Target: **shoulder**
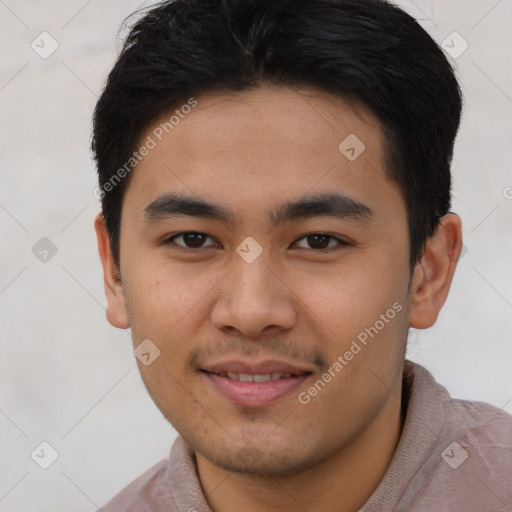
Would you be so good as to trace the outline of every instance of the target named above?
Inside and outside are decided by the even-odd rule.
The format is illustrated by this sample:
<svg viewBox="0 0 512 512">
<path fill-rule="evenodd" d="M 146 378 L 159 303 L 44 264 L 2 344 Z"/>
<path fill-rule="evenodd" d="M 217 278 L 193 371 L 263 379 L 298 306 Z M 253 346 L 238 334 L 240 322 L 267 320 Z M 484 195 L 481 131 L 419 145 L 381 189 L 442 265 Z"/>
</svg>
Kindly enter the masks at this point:
<svg viewBox="0 0 512 512">
<path fill-rule="evenodd" d="M 499 429 L 503 427 L 509 427 L 503 431 L 510 434 L 510 427 L 512 420 L 512 415 L 506 412 L 505 410 L 484 402 L 457 399 L 451 398 L 452 406 L 465 421 L 469 427 L 475 427 L 479 426 L 483 423 L 491 429 Z"/>
<path fill-rule="evenodd" d="M 414 412 L 422 414 L 424 420 L 430 420 L 431 425 L 444 423 L 444 430 L 448 429 L 455 433 L 462 434 L 466 433 L 475 440 L 483 441 L 487 438 L 498 439 L 505 439 L 509 441 L 508 446 L 512 445 L 512 415 L 497 407 L 487 403 L 453 398 L 445 388 L 435 380 L 431 373 L 426 368 L 406 360 L 404 376 L 408 387 L 414 397 Z"/>
<path fill-rule="evenodd" d="M 136 512 L 159 510 L 163 505 L 168 507 L 172 499 L 168 482 L 167 460 L 162 460 L 150 468 L 132 482 L 115 496 L 106 504 L 99 509 L 103 512 Z M 172 511 L 172 508 L 166 508 Z"/>
<path fill-rule="evenodd" d="M 435 511 L 443 512 L 464 510 L 468 512 L 487 510 L 503 512 L 512 510 L 512 416 L 503 410 L 488 403 L 453 398 L 443 386 L 436 382 L 431 374 L 424 368 L 416 364 L 407 363 L 405 374 L 411 400 L 410 416 L 404 430 L 404 442 L 402 447 L 401 466 L 410 477 L 396 511 Z"/>
<path fill-rule="evenodd" d="M 492 510 L 498 512 L 512 510 L 512 416 L 496 407 L 486 403 L 466 400 L 451 399 L 446 408 L 446 422 L 442 443 L 439 447 L 440 455 L 426 493 L 422 497 L 428 505 L 424 510 L 429 510 L 430 500 L 443 496 L 443 510 L 464 510 L 469 511 Z"/>
<path fill-rule="evenodd" d="M 211 511 L 205 499 L 198 479 L 193 451 L 181 437 L 177 436 L 172 445 L 168 459 L 160 461 L 141 475 L 120 492 L 97 512 L 157 512 L 165 510 L 166 512 Z"/>
<path fill-rule="evenodd" d="M 450 419 L 453 425 L 456 425 L 461 437 L 466 443 L 474 458 L 487 467 L 492 467 L 496 470 L 509 472 L 507 476 L 512 480 L 512 466 L 510 462 L 512 458 L 512 416 L 503 410 L 487 403 L 475 401 L 452 399 L 450 403 Z"/>
</svg>

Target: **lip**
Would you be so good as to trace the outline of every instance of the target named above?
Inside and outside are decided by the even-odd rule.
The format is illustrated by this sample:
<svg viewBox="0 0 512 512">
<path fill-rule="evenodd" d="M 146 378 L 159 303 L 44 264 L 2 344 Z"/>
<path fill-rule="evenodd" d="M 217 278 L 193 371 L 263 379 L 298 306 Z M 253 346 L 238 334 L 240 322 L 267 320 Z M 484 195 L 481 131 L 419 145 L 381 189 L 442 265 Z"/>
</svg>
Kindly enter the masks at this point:
<svg viewBox="0 0 512 512">
<path fill-rule="evenodd" d="M 244 382 L 232 380 L 230 378 L 207 372 L 202 372 L 206 379 L 222 394 L 238 406 L 251 407 L 262 407 L 283 397 L 299 387 L 310 375 L 309 373 L 294 376 L 273 381 L 261 382 Z"/>
<path fill-rule="evenodd" d="M 283 361 L 269 360 L 252 363 L 245 361 L 226 360 L 217 362 L 206 367 L 201 372 L 209 384 L 213 386 L 217 391 L 236 405 L 247 407 L 262 407 L 288 395 L 301 386 L 312 373 L 309 369 L 305 369 Z M 218 375 L 226 372 L 235 373 L 243 373 L 252 375 L 276 373 L 291 374 L 290 377 L 263 382 L 245 382 L 233 380 L 226 376 Z"/>
</svg>

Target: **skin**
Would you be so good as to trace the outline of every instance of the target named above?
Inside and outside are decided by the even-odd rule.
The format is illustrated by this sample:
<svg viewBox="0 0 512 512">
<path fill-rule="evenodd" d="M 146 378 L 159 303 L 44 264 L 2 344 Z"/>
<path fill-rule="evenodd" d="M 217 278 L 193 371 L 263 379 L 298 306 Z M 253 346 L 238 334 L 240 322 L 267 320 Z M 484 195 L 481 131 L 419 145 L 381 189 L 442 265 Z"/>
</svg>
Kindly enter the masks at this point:
<svg viewBox="0 0 512 512">
<path fill-rule="evenodd" d="M 297 510 L 357 511 L 376 489 L 392 459 L 403 425 L 400 396 L 408 326 L 424 329 L 434 324 L 447 296 L 462 245 L 460 217 L 446 214 L 411 276 L 405 200 L 397 184 L 389 179 L 384 160 L 384 141 L 378 120 L 362 105 L 314 90 L 264 86 L 244 92 L 207 94 L 197 97 L 198 105 L 133 170 L 123 199 L 120 244 L 120 271 L 122 279 L 118 281 L 108 235 L 100 214 L 95 223 L 108 303 L 107 318 L 117 328 L 132 328 L 134 347 L 149 337 L 162 352 L 150 366 L 139 365 L 143 380 L 155 403 L 195 452 L 200 481 L 210 506 L 216 511 Z M 221 356 L 243 357 L 255 362 L 268 357 L 285 360 L 313 372 L 299 389 L 262 407 L 240 407 L 218 392 L 199 369 Z M 310 193 L 340 192 L 368 206 L 374 214 L 369 218 L 356 220 L 321 216 L 273 226 L 266 210 Z M 228 225 L 215 220 L 178 215 L 147 223 L 143 210 L 163 193 L 172 192 L 215 201 L 233 210 L 236 221 Z M 298 392 L 308 390 L 366 328 L 373 325 L 396 302 L 403 308 L 306 406 L 297 401 Z M 350 133 L 364 142 L 366 150 L 352 163 L 337 148 Z M 264 250 L 254 262 L 246 263 L 235 250 L 250 235 Z M 165 243 L 171 235 L 190 230 L 208 235 L 204 242 L 188 249 L 183 238 Z M 324 252 L 305 236 L 317 233 L 329 234 L 330 252 Z M 140 139 L 150 135 L 156 123 Z"/>
</svg>

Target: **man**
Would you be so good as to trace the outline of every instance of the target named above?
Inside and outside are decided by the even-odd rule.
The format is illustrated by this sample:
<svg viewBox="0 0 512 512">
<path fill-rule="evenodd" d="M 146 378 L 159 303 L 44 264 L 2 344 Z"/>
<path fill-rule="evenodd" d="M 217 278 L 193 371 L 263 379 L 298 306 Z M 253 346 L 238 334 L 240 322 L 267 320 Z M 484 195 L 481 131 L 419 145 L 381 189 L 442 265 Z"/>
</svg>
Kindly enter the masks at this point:
<svg viewBox="0 0 512 512">
<path fill-rule="evenodd" d="M 424 368 L 404 359 L 408 330 L 432 327 L 446 299 L 461 250 L 461 220 L 450 209 L 450 163 L 461 112 L 461 94 L 454 74 L 443 52 L 410 16 L 383 0 L 297 0 L 243 1 L 178 0 L 157 5 L 134 25 L 97 105 L 94 118 L 93 148 L 98 166 L 102 211 L 95 223 L 108 303 L 107 318 L 116 328 L 130 328 L 143 381 L 157 406 L 179 433 L 167 460 L 156 464 L 103 507 L 104 511 L 363 511 L 512 511 L 511 474 L 512 418 L 491 405 L 452 399 Z"/>
</svg>

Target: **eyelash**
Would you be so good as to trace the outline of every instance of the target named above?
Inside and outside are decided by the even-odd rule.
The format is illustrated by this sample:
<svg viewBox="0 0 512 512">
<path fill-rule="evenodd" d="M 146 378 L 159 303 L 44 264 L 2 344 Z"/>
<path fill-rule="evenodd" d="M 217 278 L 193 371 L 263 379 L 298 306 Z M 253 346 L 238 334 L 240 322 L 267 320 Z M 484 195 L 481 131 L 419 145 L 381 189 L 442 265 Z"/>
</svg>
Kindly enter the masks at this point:
<svg viewBox="0 0 512 512">
<path fill-rule="evenodd" d="M 329 244 L 331 239 L 338 242 L 337 246 L 333 247 L 328 247 L 323 249 L 308 249 L 316 252 L 331 252 L 334 250 L 338 250 L 341 248 L 349 245 L 348 243 L 332 235 L 327 234 L 319 232 L 317 233 L 312 233 L 304 235 L 295 242 L 294 244 L 303 239 L 313 236 L 318 235 L 329 238 Z M 180 250 L 196 252 L 201 249 L 204 249 L 205 247 L 192 248 L 175 244 L 174 240 L 185 235 L 190 234 L 203 235 L 213 240 L 214 239 L 205 233 L 193 231 L 188 231 L 184 232 L 181 232 L 171 236 L 163 241 L 163 245 L 170 245 L 172 244 L 177 245 L 179 251 Z M 215 246 L 211 245 L 206 247 L 214 247 Z M 307 249 L 309 248 L 299 248 L 302 249 Z"/>
</svg>

